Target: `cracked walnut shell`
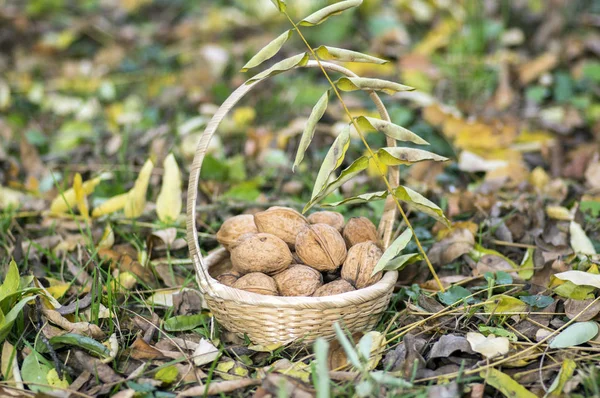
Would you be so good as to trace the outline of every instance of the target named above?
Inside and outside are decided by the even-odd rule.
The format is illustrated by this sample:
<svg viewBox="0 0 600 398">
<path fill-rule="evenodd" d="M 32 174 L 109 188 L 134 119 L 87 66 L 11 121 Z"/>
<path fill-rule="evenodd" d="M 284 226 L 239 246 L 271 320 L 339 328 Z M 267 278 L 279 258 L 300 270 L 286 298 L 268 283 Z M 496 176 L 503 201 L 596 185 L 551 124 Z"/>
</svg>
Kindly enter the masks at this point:
<svg viewBox="0 0 600 398">
<path fill-rule="evenodd" d="M 325 224 L 316 224 L 312 225 L 307 225 L 301 230 L 296 239 L 296 253 L 304 263 L 320 271 L 332 271 L 336 269 L 343 263 L 347 253 L 346 246 L 344 240 L 338 231 L 332 226 Z"/>
</svg>

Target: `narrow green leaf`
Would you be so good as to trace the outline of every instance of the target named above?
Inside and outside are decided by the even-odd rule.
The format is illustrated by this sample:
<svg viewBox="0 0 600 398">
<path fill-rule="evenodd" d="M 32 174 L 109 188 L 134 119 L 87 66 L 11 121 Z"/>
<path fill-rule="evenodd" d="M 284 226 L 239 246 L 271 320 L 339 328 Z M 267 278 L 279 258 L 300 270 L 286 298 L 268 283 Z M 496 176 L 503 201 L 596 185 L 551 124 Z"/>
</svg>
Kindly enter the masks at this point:
<svg viewBox="0 0 600 398">
<path fill-rule="evenodd" d="M 332 16 L 337 15 L 348 9 L 359 6 L 362 2 L 362 0 L 348 0 L 344 1 L 341 1 L 323 8 L 311 14 L 298 23 L 298 25 L 303 26 L 312 26 L 319 25 L 327 19 Z"/>
<path fill-rule="evenodd" d="M 378 159 L 384 164 L 389 166 L 402 165 L 408 165 L 423 161 L 447 161 L 448 159 L 428 151 L 414 148 L 400 147 L 386 147 L 378 149 L 377 155 Z"/>
<path fill-rule="evenodd" d="M 241 70 L 241 72 L 245 72 L 261 64 L 275 55 L 289 39 L 292 36 L 293 30 L 288 30 L 273 40 L 264 47 L 257 53 L 245 64 Z"/>
<path fill-rule="evenodd" d="M 434 203 L 415 191 L 405 186 L 400 186 L 394 190 L 394 194 L 397 199 L 406 203 L 416 210 L 426 214 L 443 223 L 449 226 L 450 224 L 448 220 L 445 216 L 441 208 L 440 208 Z"/>
<path fill-rule="evenodd" d="M 415 88 L 385 80 L 372 78 L 352 77 L 342 77 L 335 82 L 336 86 L 343 91 L 370 90 L 382 91 L 391 95 L 397 92 L 406 91 L 413 91 Z"/>
<path fill-rule="evenodd" d="M 411 388 L 413 385 L 409 382 L 400 378 L 394 376 L 388 373 L 381 371 L 374 371 L 369 374 L 377 383 L 383 384 L 394 387 L 401 388 Z"/>
<path fill-rule="evenodd" d="M 386 198 L 389 192 L 385 191 L 378 191 L 380 192 L 368 193 L 359 195 L 341 200 L 341 201 L 322 204 L 323 207 L 336 207 L 340 205 L 353 204 L 360 204 L 369 202 L 374 201 L 382 200 Z"/>
<path fill-rule="evenodd" d="M 271 0 L 271 1 L 277 8 L 280 12 L 285 12 L 287 7 L 287 6 L 284 0 Z"/>
<path fill-rule="evenodd" d="M 498 369 L 490 368 L 480 372 L 480 377 L 484 378 L 486 382 L 507 397 L 522 398 L 536 398 L 537 396 L 518 383 L 508 375 L 499 371 Z"/>
<path fill-rule="evenodd" d="M 348 339 L 344 332 L 337 321 L 334 325 L 335 332 L 339 342 L 345 352 L 349 362 L 356 368 L 360 370 L 362 367 L 359 357 L 352 343 Z"/>
<path fill-rule="evenodd" d="M 400 141 L 410 142 L 421 145 L 429 145 L 429 143 L 411 131 L 403 127 L 381 119 L 363 116 L 356 117 L 356 120 L 362 132 L 379 131 L 390 137 Z"/>
<path fill-rule="evenodd" d="M 205 323 L 208 317 L 206 314 L 195 314 L 193 315 L 183 315 L 172 317 L 168 319 L 164 322 L 164 326 L 165 330 L 170 331 L 183 331 L 192 330 Z"/>
<path fill-rule="evenodd" d="M 411 253 L 398 256 L 389 261 L 383 269 L 385 271 L 391 271 L 395 270 L 398 271 L 403 269 L 407 265 L 415 263 L 415 262 L 423 260 L 423 256 L 418 253 Z"/>
<path fill-rule="evenodd" d="M 343 160 L 350 143 L 350 130 L 348 125 L 347 127 L 343 129 L 334 141 L 327 154 L 322 164 L 316 179 L 311 198 L 314 198 L 323 188 L 327 183 L 331 173 L 339 167 Z"/>
<path fill-rule="evenodd" d="M 22 313 L 24 307 L 31 301 L 35 299 L 38 295 L 34 295 L 22 299 L 14 305 L 8 313 L 1 319 L 0 326 L 0 342 L 4 341 L 4 340 L 10 332 L 14 323 L 19 315 Z"/>
<path fill-rule="evenodd" d="M 553 339 L 549 345 L 549 347 L 553 349 L 558 348 L 566 348 L 583 344 L 594 338 L 598 333 L 599 329 L 597 323 L 592 321 L 582 322 L 575 323 L 569 326 Z"/>
<path fill-rule="evenodd" d="M 307 122 L 301 138 L 297 152 L 292 170 L 295 171 L 295 169 L 303 160 L 305 152 L 309 146 L 314 135 L 317 123 L 322 117 L 328 105 L 328 97 L 331 90 L 327 90 L 320 98 L 313 108 Z"/>
<path fill-rule="evenodd" d="M 316 394 L 317 398 L 330 398 L 330 382 L 328 364 L 328 357 L 329 343 L 322 338 L 316 338 L 314 345 L 314 349 L 316 364 L 315 371 L 313 375 L 316 379 L 315 384 Z"/>
<path fill-rule="evenodd" d="M 307 53 L 302 53 L 285 59 L 275 64 L 269 68 L 246 81 L 246 84 L 250 84 L 255 82 L 278 74 L 294 68 L 297 66 L 304 66 L 308 61 L 309 57 Z"/>
<path fill-rule="evenodd" d="M 20 282 L 19 271 L 15 261 L 11 260 L 9 264 L 8 270 L 5 278 L 3 282 L 0 286 L 0 303 L 7 297 L 13 294 L 18 291 Z"/>
<path fill-rule="evenodd" d="M 389 62 L 389 61 L 379 58 L 358 52 L 334 47 L 326 46 L 319 46 L 315 51 L 318 57 L 323 60 L 331 60 L 347 62 L 358 62 L 365 63 L 384 64 Z"/>
<path fill-rule="evenodd" d="M 85 336 L 78 334 L 72 333 L 68 333 L 63 335 L 53 337 L 49 340 L 52 345 L 56 344 L 60 344 L 80 347 L 101 357 L 108 357 L 110 354 L 110 350 L 106 346 L 90 337 Z"/>
<path fill-rule="evenodd" d="M 386 250 L 381 257 L 376 265 L 373 270 L 372 275 L 374 275 L 378 272 L 383 270 L 389 262 L 399 254 L 406 246 L 410 241 L 412 237 L 412 231 L 409 229 L 407 229 L 399 236 L 394 241 Z"/>
<path fill-rule="evenodd" d="M 303 210 L 303 213 L 307 211 L 321 200 L 358 174 L 368 168 L 369 162 L 369 158 L 366 156 L 362 156 L 357 159 L 349 166 L 341 172 L 339 176 L 333 181 L 325 186 L 314 198 L 309 201 Z"/>
</svg>

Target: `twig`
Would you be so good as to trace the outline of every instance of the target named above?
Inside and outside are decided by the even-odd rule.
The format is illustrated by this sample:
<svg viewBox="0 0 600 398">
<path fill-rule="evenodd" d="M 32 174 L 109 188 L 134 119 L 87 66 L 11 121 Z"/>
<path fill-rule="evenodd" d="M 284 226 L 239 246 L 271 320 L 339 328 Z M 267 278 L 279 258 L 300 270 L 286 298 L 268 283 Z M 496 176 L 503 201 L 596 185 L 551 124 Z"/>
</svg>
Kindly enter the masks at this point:
<svg viewBox="0 0 600 398">
<path fill-rule="evenodd" d="M 445 292 L 445 289 L 428 257 L 423 248 L 415 232 L 402 207 L 397 199 L 381 165 L 365 138 L 363 133 L 344 102 L 337 88 L 322 65 L 320 60 L 296 24 L 285 10 L 280 11 L 285 15 L 296 31 L 308 49 L 312 56 L 318 64 L 321 70 L 341 104 L 346 114 L 349 118 L 370 156 L 373 160 L 376 166 L 381 178 L 385 184 L 386 188 L 396 205 L 405 223 L 412 233 L 416 244 L 419 250 L 422 254 L 426 262 L 428 267 L 440 289 L 440 291 Z"/>
</svg>

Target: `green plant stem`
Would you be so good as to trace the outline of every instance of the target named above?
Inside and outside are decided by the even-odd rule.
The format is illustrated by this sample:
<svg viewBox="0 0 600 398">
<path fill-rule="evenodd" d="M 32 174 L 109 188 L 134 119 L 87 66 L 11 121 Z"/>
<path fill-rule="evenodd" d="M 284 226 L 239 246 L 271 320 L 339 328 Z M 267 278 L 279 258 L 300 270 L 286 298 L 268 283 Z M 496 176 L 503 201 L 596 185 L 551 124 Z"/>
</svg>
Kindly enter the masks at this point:
<svg viewBox="0 0 600 398">
<path fill-rule="evenodd" d="M 355 119 L 352 116 L 341 96 L 337 88 L 322 65 L 319 59 L 312 48 L 303 35 L 296 24 L 285 10 L 282 12 L 293 26 L 296 31 L 310 52 L 312 56 L 318 64 L 322 72 L 328 81 L 333 90 L 358 134 L 369 154 L 373 160 L 381 177 L 384 182 L 389 193 L 392 197 L 405 223 L 412 233 L 419 250 L 423 256 L 429 269 L 433 276 L 440 290 L 444 292 L 445 290 L 434 268 L 424 250 L 414 230 L 398 200 L 395 196 L 392 188 L 377 158 L 367 142 Z"/>
</svg>

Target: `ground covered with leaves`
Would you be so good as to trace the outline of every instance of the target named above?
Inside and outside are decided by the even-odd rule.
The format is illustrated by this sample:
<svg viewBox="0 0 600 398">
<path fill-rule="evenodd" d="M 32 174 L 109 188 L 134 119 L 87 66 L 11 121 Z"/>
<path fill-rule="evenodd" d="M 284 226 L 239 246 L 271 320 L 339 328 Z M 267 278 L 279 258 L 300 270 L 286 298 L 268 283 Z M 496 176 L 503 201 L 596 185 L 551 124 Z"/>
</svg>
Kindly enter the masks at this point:
<svg viewBox="0 0 600 398">
<path fill-rule="evenodd" d="M 256 345 L 219 327 L 199 295 L 185 237 L 186 181 L 198 138 L 219 105 L 253 73 L 239 70 L 261 48 L 291 26 L 270 1 L 62 0 L 7 1 L 0 3 L 0 293 L 1 395 L 160 397 L 217 395 L 266 397 L 355 396 L 474 397 L 599 396 L 600 237 L 600 5 L 594 0 L 518 0 L 512 1 L 370 0 L 304 32 L 309 43 L 349 48 L 392 61 L 384 65 L 345 64 L 363 76 L 399 81 L 418 90 L 382 97 L 393 121 L 431 142 L 431 150 L 451 160 L 443 163 L 426 162 L 401 168 L 402 182 L 442 206 L 451 228 L 407 207 L 409 218 L 444 287 L 442 292 L 420 256 L 402 267 L 392 300 L 374 331 L 348 337 L 340 327 L 337 341 L 300 348 Z M 295 154 L 310 110 L 329 86 L 318 70 L 305 70 L 274 77 L 240 103 L 222 123 L 203 163 L 196 219 L 201 248 L 206 254 L 217 248 L 216 232 L 226 218 L 279 205 L 303 210 L 327 150 L 339 133 L 345 110 L 333 100 L 325 112 L 303 163 L 292 173 Z M 385 188 L 374 165 L 324 199 L 329 203 Z M 377 223 L 383 212 L 383 200 L 336 207 L 347 218 L 364 215 Z M 288 1 L 288 12 L 295 21 L 329 4 L 324 0 Z M 377 115 L 367 95 L 342 93 L 352 114 Z M 267 65 L 306 49 L 296 36 Z M 346 158 L 355 159 L 366 153 L 357 135 L 353 135 Z M 370 132 L 365 138 L 372 146 L 384 146 L 385 137 Z M 402 253 L 419 253 L 411 242 Z M 407 228 L 399 219 L 396 237 Z"/>
</svg>

